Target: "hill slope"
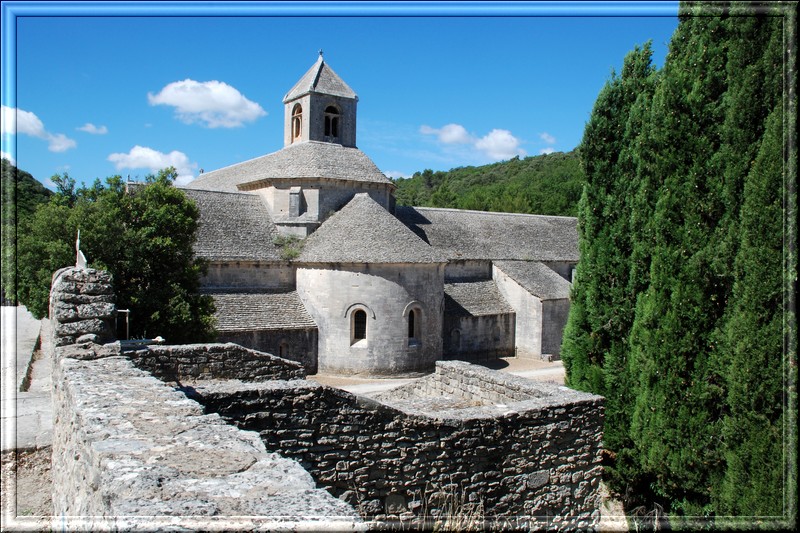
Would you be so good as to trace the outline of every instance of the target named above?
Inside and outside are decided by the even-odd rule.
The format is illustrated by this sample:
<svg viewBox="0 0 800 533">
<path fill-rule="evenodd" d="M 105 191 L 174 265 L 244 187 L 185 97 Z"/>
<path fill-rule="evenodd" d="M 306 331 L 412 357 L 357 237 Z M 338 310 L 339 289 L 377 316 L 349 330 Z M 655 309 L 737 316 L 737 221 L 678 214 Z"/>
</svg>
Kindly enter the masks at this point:
<svg viewBox="0 0 800 533">
<path fill-rule="evenodd" d="M 396 196 L 398 205 L 456 208 L 489 211 L 571 216 L 577 216 L 577 207 L 585 180 L 578 150 L 565 153 L 560 152 L 521 159 L 517 158 L 502 162 L 476 167 L 459 167 L 446 172 L 427 170 L 415 173 L 411 178 L 401 178 L 394 181 L 397 186 Z"/>
</svg>

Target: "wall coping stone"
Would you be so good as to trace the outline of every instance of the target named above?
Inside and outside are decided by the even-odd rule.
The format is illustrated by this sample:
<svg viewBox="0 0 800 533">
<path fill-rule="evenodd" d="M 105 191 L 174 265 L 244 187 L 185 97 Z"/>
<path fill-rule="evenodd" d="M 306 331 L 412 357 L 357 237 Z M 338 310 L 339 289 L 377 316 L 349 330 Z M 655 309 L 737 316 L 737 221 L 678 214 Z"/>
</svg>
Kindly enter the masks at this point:
<svg viewBox="0 0 800 533">
<path fill-rule="evenodd" d="M 63 356 L 54 360 L 56 385 L 55 400 L 57 429 L 54 435 L 54 507 L 69 528 L 138 530 L 152 529 L 154 523 L 169 524 L 172 529 L 229 529 L 228 516 L 243 529 L 307 529 L 364 530 L 362 522 L 352 507 L 317 488 L 309 473 L 294 461 L 268 452 L 257 433 L 240 430 L 224 422 L 217 414 L 207 415 L 199 404 L 145 372 L 138 369 L 125 357 L 109 357 L 93 360 L 81 360 Z"/>
</svg>

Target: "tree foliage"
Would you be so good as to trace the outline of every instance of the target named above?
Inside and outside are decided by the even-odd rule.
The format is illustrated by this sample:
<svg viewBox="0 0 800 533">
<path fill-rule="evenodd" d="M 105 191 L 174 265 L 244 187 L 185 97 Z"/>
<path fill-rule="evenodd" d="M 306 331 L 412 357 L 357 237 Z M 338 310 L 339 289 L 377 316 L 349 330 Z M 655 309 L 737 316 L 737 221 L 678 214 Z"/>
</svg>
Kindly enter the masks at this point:
<svg viewBox="0 0 800 533">
<path fill-rule="evenodd" d="M 128 190 L 119 176 L 110 177 L 103 184 L 98 180 L 90 187 L 75 189 L 75 182 L 66 175 L 52 177 L 58 191 L 48 203 L 39 207 L 21 232 L 18 249 L 18 272 L 17 297 L 38 319 L 47 315 L 49 290 L 53 272 L 76 261 L 75 241 L 79 229 L 81 247 L 91 267 L 108 270 L 114 278 L 118 309 L 130 309 L 132 337 L 164 336 L 170 342 L 198 342 L 213 339 L 213 302 L 209 296 L 199 294 L 200 279 L 206 264 L 195 257 L 192 250 L 199 213 L 196 206 L 171 184 L 175 177 L 174 169 L 167 169 Z"/>
<path fill-rule="evenodd" d="M 583 185 L 583 172 L 580 166 L 578 151 L 558 153 L 522 158 L 516 157 L 508 161 L 477 167 L 461 167 L 446 172 L 426 170 L 416 173 L 410 178 L 401 178 L 396 180 L 397 189 L 395 194 L 399 205 L 453 208 L 485 211 L 527 213 L 549 215 L 575 216 Z"/>
<path fill-rule="evenodd" d="M 608 473 L 613 489 L 629 494 L 665 505 L 673 517 L 730 515 L 779 516 L 786 511 L 783 425 L 797 403 L 785 394 L 783 341 L 794 326 L 781 302 L 787 285 L 782 275 L 784 223 L 781 201 L 797 202 L 781 194 L 787 161 L 782 143 L 784 80 L 794 78 L 783 57 L 784 39 L 791 43 L 794 12 L 749 4 L 685 3 L 664 67 L 657 73 L 649 66 L 649 47 L 637 48 L 626 58 L 622 76 L 613 75 L 598 97 L 580 147 L 587 181 L 578 216 L 581 254 L 562 351 L 569 385 L 607 396 L 605 444 L 609 452 Z"/>
<path fill-rule="evenodd" d="M 14 266 L 16 261 L 17 231 L 19 220 L 24 220 L 29 218 L 39 204 L 46 202 L 52 193 L 25 171 L 18 169 L 7 159 L 2 158 L 2 176 L 0 184 L 2 188 L 2 219 L 0 227 L 0 234 L 2 238 L 2 301 L 6 303 L 6 294 L 13 295 L 13 288 L 16 283 L 16 270 Z"/>
</svg>

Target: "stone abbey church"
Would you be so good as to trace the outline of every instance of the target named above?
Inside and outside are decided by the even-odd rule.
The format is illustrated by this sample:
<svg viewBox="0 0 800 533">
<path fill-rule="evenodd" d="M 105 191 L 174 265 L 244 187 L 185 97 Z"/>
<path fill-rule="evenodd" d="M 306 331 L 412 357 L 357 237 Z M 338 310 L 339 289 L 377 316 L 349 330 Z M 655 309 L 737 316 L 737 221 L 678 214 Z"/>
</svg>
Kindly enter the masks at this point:
<svg viewBox="0 0 800 533">
<path fill-rule="evenodd" d="M 200 226 L 194 250 L 210 264 L 202 289 L 213 296 L 217 309 L 219 339 L 302 362 L 310 372 L 372 376 L 406 375 L 430 371 L 438 359 L 477 361 L 507 356 L 557 358 L 568 312 L 572 272 L 578 259 L 576 218 L 395 206 L 394 183 L 356 146 L 358 96 L 320 57 L 285 96 L 284 148 L 276 152 L 201 175 L 183 190 L 200 208 Z"/>
</svg>

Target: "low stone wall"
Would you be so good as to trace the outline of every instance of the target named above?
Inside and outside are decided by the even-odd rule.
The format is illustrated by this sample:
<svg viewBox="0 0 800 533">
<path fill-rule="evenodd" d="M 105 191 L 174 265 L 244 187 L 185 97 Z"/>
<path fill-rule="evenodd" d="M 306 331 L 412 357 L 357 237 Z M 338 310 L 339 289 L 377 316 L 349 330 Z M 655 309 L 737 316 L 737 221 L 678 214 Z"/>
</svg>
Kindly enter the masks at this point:
<svg viewBox="0 0 800 533">
<path fill-rule="evenodd" d="M 54 346 L 61 346 L 89 342 L 100 344 L 113 340 L 115 336 L 113 325 L 116 314 L 115 298 L 110 273 L 88 268 L 69 267 L 57 271 L 53 276 L 50 298 L 49 316 L 53 324 Z"/>
<path fill-rule="evenodd" d="M 413 520 L 427 517 L 440 518 L 448 514 L 473 514 L 489 521 L 492 526 L 570 529 L 592 527 L 599 520 L 603 399 L 552 384 L 536 383 L 459 362 L 439 362 L 435 374 L 400 389 L 369 399 L 307 381 L 249 383 L 237 382 L 199 382 L 185 392 L 242 429 L 258 431 L 268 449 L 298 460 L 314 477 L 320 486 L 357 507 L 364 516 L 377 520 Z"/>
<path fill-rule="evenodd" d="M 314 375 L 317 371 L 318 332 L 316 328 L 307 328 L 305 329 L 263 330 L 255 331 L 228 331 L 218 333 L 217 340 L 222 343 L 233 343 L 275 355 L 279 357 L 300 363 L 304 366 L 307 373 Z"/>
<path fill-rule="evenodd" d="M 267 451 L 257 434 L 236 429 L 214 414 L 206 415 L 200 405 L 138 368 L 124 357 L 102 357 L 102 352 L 76 359 L 63 354 L 92 351 L 88 349 L 61 350 L 54 360 L 53 502 L 56 528 L 66 530 L 174 530 L 361 530 L 365 529 L 353 508 L 316 487 L 313 479 L 298 463 Z"/>
<path fill-rule="evenodd" d="M 126 353 L 138 367 L 167 382 L 190 382 L 198 380 L 219 379 L 237 379 L 245 381 L 251 381 L 305 379 L 306 374 L 302 364 L 250 349 L 231 343 L 223 344 L 191 344 L 185 345 L 151 346 Z"/>
</svg>

